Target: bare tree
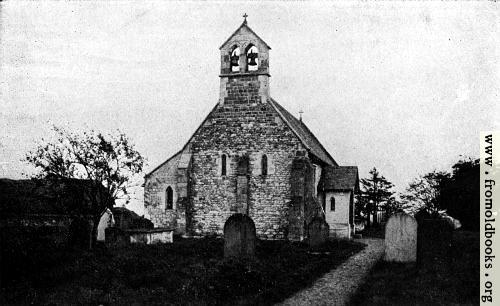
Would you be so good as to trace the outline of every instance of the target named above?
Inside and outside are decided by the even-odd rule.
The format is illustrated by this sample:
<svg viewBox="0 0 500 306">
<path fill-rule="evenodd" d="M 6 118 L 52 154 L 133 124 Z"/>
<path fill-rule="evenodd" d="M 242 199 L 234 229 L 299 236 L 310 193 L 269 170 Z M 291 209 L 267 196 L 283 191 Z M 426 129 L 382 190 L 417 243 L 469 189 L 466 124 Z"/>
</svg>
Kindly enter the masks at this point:
<svg viewBox="0 0 500 306">
<path fill-rule="evenodd" d="M 128 194 L 128 188 L 132 187 L 132 178 L 142 172 L 145 163 L 144 159 L 124 133 L 118 132 L 113 135 L 104 135 L 93 130 L 77 133 L 70 132 L 54 125 L 52 129 L 56 136 L 55 140 L 46 142 L 42 138 L 42 143 L 33 151 L 28 152 L 25 159 L 40 171 L 35 177 L 52 180 L 84 180 L 86 188 L 85 194 L 91 206 L 86 209 L 86 213 L 90 215 L 93 221 L 92 234 L 92 239 L 94 243 L 97 236 L 97 227 L 101 216 L 106 209 L 112 207 L 117 199 L 124 199 L 128 202 L 130 198 Z"/>
</svg>

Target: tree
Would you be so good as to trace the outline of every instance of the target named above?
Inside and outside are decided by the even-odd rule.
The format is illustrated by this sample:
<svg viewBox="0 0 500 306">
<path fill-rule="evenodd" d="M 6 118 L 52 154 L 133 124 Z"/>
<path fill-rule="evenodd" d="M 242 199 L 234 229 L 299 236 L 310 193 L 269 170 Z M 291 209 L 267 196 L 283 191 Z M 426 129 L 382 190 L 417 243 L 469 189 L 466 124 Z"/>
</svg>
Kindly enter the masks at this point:
<svg viewBox="0 0 500 306">
<path fill-rule="evenodd" d="M 435 171 L 420 176 L 412 181 L 401 196 L 403 203 L 403 209 L 408 213 L 413 215 L 418 211 L 423 209 L 432 214 L 437 214 L 441 208 L 441 187 L 445 180 L 450 179 L 450 174 L 444 171 Z"/>
<path fill-rule="evenodd" d="M 357 209 L 358 213 L 368 216 L 368 221 L 370 221 L 370 216 L 373 216 L 373 222 L 376 223 L 377 221 L 376 215 L 380 208 L 386 209 L 390 207 L 391 210 L 396 203 L 393 197 L 394 192 L 391 189 L 393 188 L 393 184 L 380 174 L 375 167 L 369 172 L 370 176 L 367 178 L 360 179 L 361 185 L 361 190 L 357 200 Z"/>
<path fill-rule="evenodd" d="M 454 218 L 459 219 L 464 229 L 478 231 L 479 227 L 480 213 L 479 209 L 480 205 L 480 167 L 478 159 L 467 158 L 463 158 L 452 166 L 452 174 L 450 178 L 445 180 L 441 188 L 441 207 L 447 210 L 447 213 Z"/>
<path fill-rule="evenodd" d="M 390 197 L 383 207 L 384 208 L 384 212 L 387 217 L 399 212 L 403 211 L 403 206 L 401 202 L 397 200 L 393 197 Z"/>
<path fill-rule="evenodd" d="M 85 196 L 90 201 L 90 206 L 84 212 L 92 217 L 92 240 L 96 241 L 98 224 L 101 216 L 107 208 L 112 208 L 116 199 L 124 199 L 128 202 L 130 198 L 127 191 L 131 186 L 131 179 L 143 171 L 144 159 L 131 143 L 126 135 L 122 133 L 104 135 L 93 130 L 81 133 L 73 133 L 54 125 L 52 129 L 56 136 L 55 140 L 49 141 L 38 145 L 36 149 L 27 153 L 25 160 L 32 164 L 40 171 L 35 177 L 49 180 L 66 182 L 80 180 L 86 185 Z M 74 214 L 83 215 L 82 210 L 73 210 Z"/>
</svg>

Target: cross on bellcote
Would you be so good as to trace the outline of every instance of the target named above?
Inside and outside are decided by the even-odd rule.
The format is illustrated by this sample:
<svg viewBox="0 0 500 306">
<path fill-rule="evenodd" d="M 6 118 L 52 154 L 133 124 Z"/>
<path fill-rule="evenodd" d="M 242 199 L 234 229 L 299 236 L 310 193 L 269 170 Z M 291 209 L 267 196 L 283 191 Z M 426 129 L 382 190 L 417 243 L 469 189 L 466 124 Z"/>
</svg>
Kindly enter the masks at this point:
<svg viewBox="0 0 500 306">
<path fill-rule="evenodd" d="M 246 25 L 248 15 L 247 15 L 245 12 L 243 16 L 244 18 L 244 22 Z"/>
</svg>

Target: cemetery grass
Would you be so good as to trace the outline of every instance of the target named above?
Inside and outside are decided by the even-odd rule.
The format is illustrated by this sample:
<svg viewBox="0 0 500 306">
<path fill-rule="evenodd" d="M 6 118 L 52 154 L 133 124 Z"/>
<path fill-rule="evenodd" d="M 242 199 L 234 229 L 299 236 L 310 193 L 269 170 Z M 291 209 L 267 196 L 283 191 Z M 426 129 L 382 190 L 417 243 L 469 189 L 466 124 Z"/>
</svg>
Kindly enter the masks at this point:
<svg viewBox="0 0 500 306">
<path fill-rule="evenodd" d="M 452 240 L 451 260 L 448 265 L 438 266 L 437 268 L 423 267 L 419 269 L 414 265 L 380 262 L 375 266 L 352 300 L 351 305 L 472 305 L 477 305 L 479 301 L 479 232 L 455 231 Z"/>
<path fill-rule="evenodd" d="M 157 305 L 161 304 L 196 305 L 220 304 L 235 305 L 272 304 L 283 300 L 301 289 L 311 285 L 317 278 L 339 265 L 351 256 L 364 248 L 364 244 L 344 240 L 330 241 L 318 252 L 311 253 L 305 243 L 278 241 L 259 241 L 257 248 L 257 260 L 250 262 L 223 261 L 223 240 L 215 238 L 204 238 L 200 239 L 178 239 L 174 244 L 154 245 L 131 245 L 116 249 L 109 249 L 103 246 L 91 251 L 75 251 L 56 257 L 58 262 L 44 261 L 44 264 L 23 273 L 21 264 L 14 278 L 2 283 L 0 305 L 14 304 L 63 305 L 69 304 L 140 305 Z"/>
</svg>

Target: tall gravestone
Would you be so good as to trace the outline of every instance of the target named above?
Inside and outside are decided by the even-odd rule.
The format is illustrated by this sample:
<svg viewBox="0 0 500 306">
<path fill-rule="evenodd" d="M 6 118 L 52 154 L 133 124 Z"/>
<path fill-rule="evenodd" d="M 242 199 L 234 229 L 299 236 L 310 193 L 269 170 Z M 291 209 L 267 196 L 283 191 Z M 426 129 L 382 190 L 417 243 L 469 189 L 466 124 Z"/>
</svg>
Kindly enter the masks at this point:
<svg viewBox="0 0 500 306">
<path fill-rule="evenodd" d="M 224 257 L 226 258 L 247 259 L 255 258 L 256 236 L 256 231 L 254 222 L 249 216 L 242 214 L 235 214 L 229 217 L 224 226 Z"/>
<path fill-rule="evenodd" d="M 419 220 L 418 233 L 418 244 L 417 261 L 420 267 L 428 269 L 439 269 L 446 268 L 451 259 L 451 248 L 453 232 L 453 228 L 447 220 L 432 218 L 424 219 Z"/>
<path fill-rule="evenodd" d="M 384 260 L 392 262 L 415 262 L 417 258 L 417 221 L 412 217 L 404 213 L 397 213 L 390 217 L 386 225 L 385 232 L 385 251 Z"/>
<path fill-rule="evenodd" d="M 324 219 L 317 217 L 313 218 L 308 227 L 309 245 L 312 249 L 320 246 L 324 244 L 328 240 L 329 234 L 329 226 Z"/>
<path fill-rule="evenodd" d="M 424 209 L 420 209 L 414 216 L 416 220 L 418 225 L 417 236 L 417 264 L 420 265 L 422 257 L 423 251 L 423 235 L 423 226 L 424 220 L 427 220 L 431 218 L 431 215 Z"/>
</svg>

